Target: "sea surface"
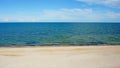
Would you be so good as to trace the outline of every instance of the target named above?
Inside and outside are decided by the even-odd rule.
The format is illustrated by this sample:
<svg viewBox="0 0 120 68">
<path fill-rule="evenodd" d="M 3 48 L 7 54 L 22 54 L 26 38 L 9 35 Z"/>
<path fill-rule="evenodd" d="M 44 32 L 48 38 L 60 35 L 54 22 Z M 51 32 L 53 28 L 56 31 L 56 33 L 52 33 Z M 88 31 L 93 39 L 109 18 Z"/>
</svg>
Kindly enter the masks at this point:
<svg viewBox="0 0 120 68">
<path fill-rule="evenodd" d="M 31 22 L 24 23 L 26 22 L 18 23 L 17 22 L 11 23 L 7 23 L 1 22 L 0 25 L 0 46 L 46 46 L 44 45 L 51 46 L 69 45 L 77 46 L 75 45 L 81 45 L 79 46 L 86 45 L 102 45 L 107 44 L 116 45 L 120 44 L 120 23 L 99 23 L 73 23 L 75 22 L 69 23 L 60 22 L 58 23 L 46 23 L 42 22 L 38 23 L 34 22 L 30 23 Z"/>
</svg>

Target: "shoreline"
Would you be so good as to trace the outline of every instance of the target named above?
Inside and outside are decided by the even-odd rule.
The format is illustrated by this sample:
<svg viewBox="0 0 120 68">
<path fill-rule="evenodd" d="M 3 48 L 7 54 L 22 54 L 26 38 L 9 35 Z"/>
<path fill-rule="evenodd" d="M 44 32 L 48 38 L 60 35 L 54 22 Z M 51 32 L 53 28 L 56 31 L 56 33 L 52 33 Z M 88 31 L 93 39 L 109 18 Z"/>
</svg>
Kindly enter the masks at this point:
<svg viewBox="0 0 120 68">
<path fill-rule="evenodd" d="M 110 45 L 112 44 L 108 45 L 110 44 L 105 44 L 101 45 L 97 44 L 99 45 L 14 45 L 4 46 L 0 45 L 0 48 L 5 48 L 3 47 L 8 48 L 12 48 L 21 47 L 19 48 L 24 47 L 78 47 L 81 46 L 79 47 L 88 46 L 120 46 L 120 44 L 114 44 Z"/>
</svg>

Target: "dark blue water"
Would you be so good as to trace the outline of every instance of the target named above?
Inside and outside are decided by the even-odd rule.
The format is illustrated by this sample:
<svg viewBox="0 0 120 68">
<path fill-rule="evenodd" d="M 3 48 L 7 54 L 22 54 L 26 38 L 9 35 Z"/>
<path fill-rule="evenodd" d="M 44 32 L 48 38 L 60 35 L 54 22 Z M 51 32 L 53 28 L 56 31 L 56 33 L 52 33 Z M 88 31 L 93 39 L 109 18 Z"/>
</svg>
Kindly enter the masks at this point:
<svg viewBox="0 0 120 68">
<path fill-rule="evenodd" d="M 52 45 L 93 45 L 106 44 L 110 44 L 115 45 L 120 44 L 120 23 L 64 23 L 60 22 L 62 23 L 0 23 L 0 46 L 32 46 Z"/>
</svg>

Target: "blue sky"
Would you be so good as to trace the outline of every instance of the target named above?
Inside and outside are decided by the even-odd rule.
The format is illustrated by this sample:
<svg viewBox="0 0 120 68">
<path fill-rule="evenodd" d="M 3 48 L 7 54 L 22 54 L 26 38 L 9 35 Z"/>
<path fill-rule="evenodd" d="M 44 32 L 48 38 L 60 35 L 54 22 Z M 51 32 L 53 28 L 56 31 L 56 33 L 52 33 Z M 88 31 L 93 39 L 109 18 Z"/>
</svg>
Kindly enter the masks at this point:
<svg viewBox="0 0 120 68">
<path fill-rule="evenodd" d="M 0 21 L 3 22 L 120 22 L 120 0 L 0 0 Z"/>
</svg>

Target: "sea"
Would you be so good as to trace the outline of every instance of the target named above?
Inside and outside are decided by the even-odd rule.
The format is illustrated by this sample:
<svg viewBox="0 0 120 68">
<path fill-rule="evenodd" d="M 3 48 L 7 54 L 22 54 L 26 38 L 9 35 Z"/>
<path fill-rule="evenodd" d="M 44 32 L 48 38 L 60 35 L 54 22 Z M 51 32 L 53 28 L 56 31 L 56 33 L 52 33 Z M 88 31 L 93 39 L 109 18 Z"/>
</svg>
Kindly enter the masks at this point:
<svg viewBox="0 0 120 68">
<path fill-rule="evenodd" d="M 120 45 L 120 23 L 105 23 L 101 22 L 97 23 L 98 22 L 91 23 L 67 22 L 55 22 L 51 23 L 47 22 L 9 22 L 11 23 L 0 22 L 0 47 L 5 46 L 80 46 L 99 45 Z"/>
</svg>

